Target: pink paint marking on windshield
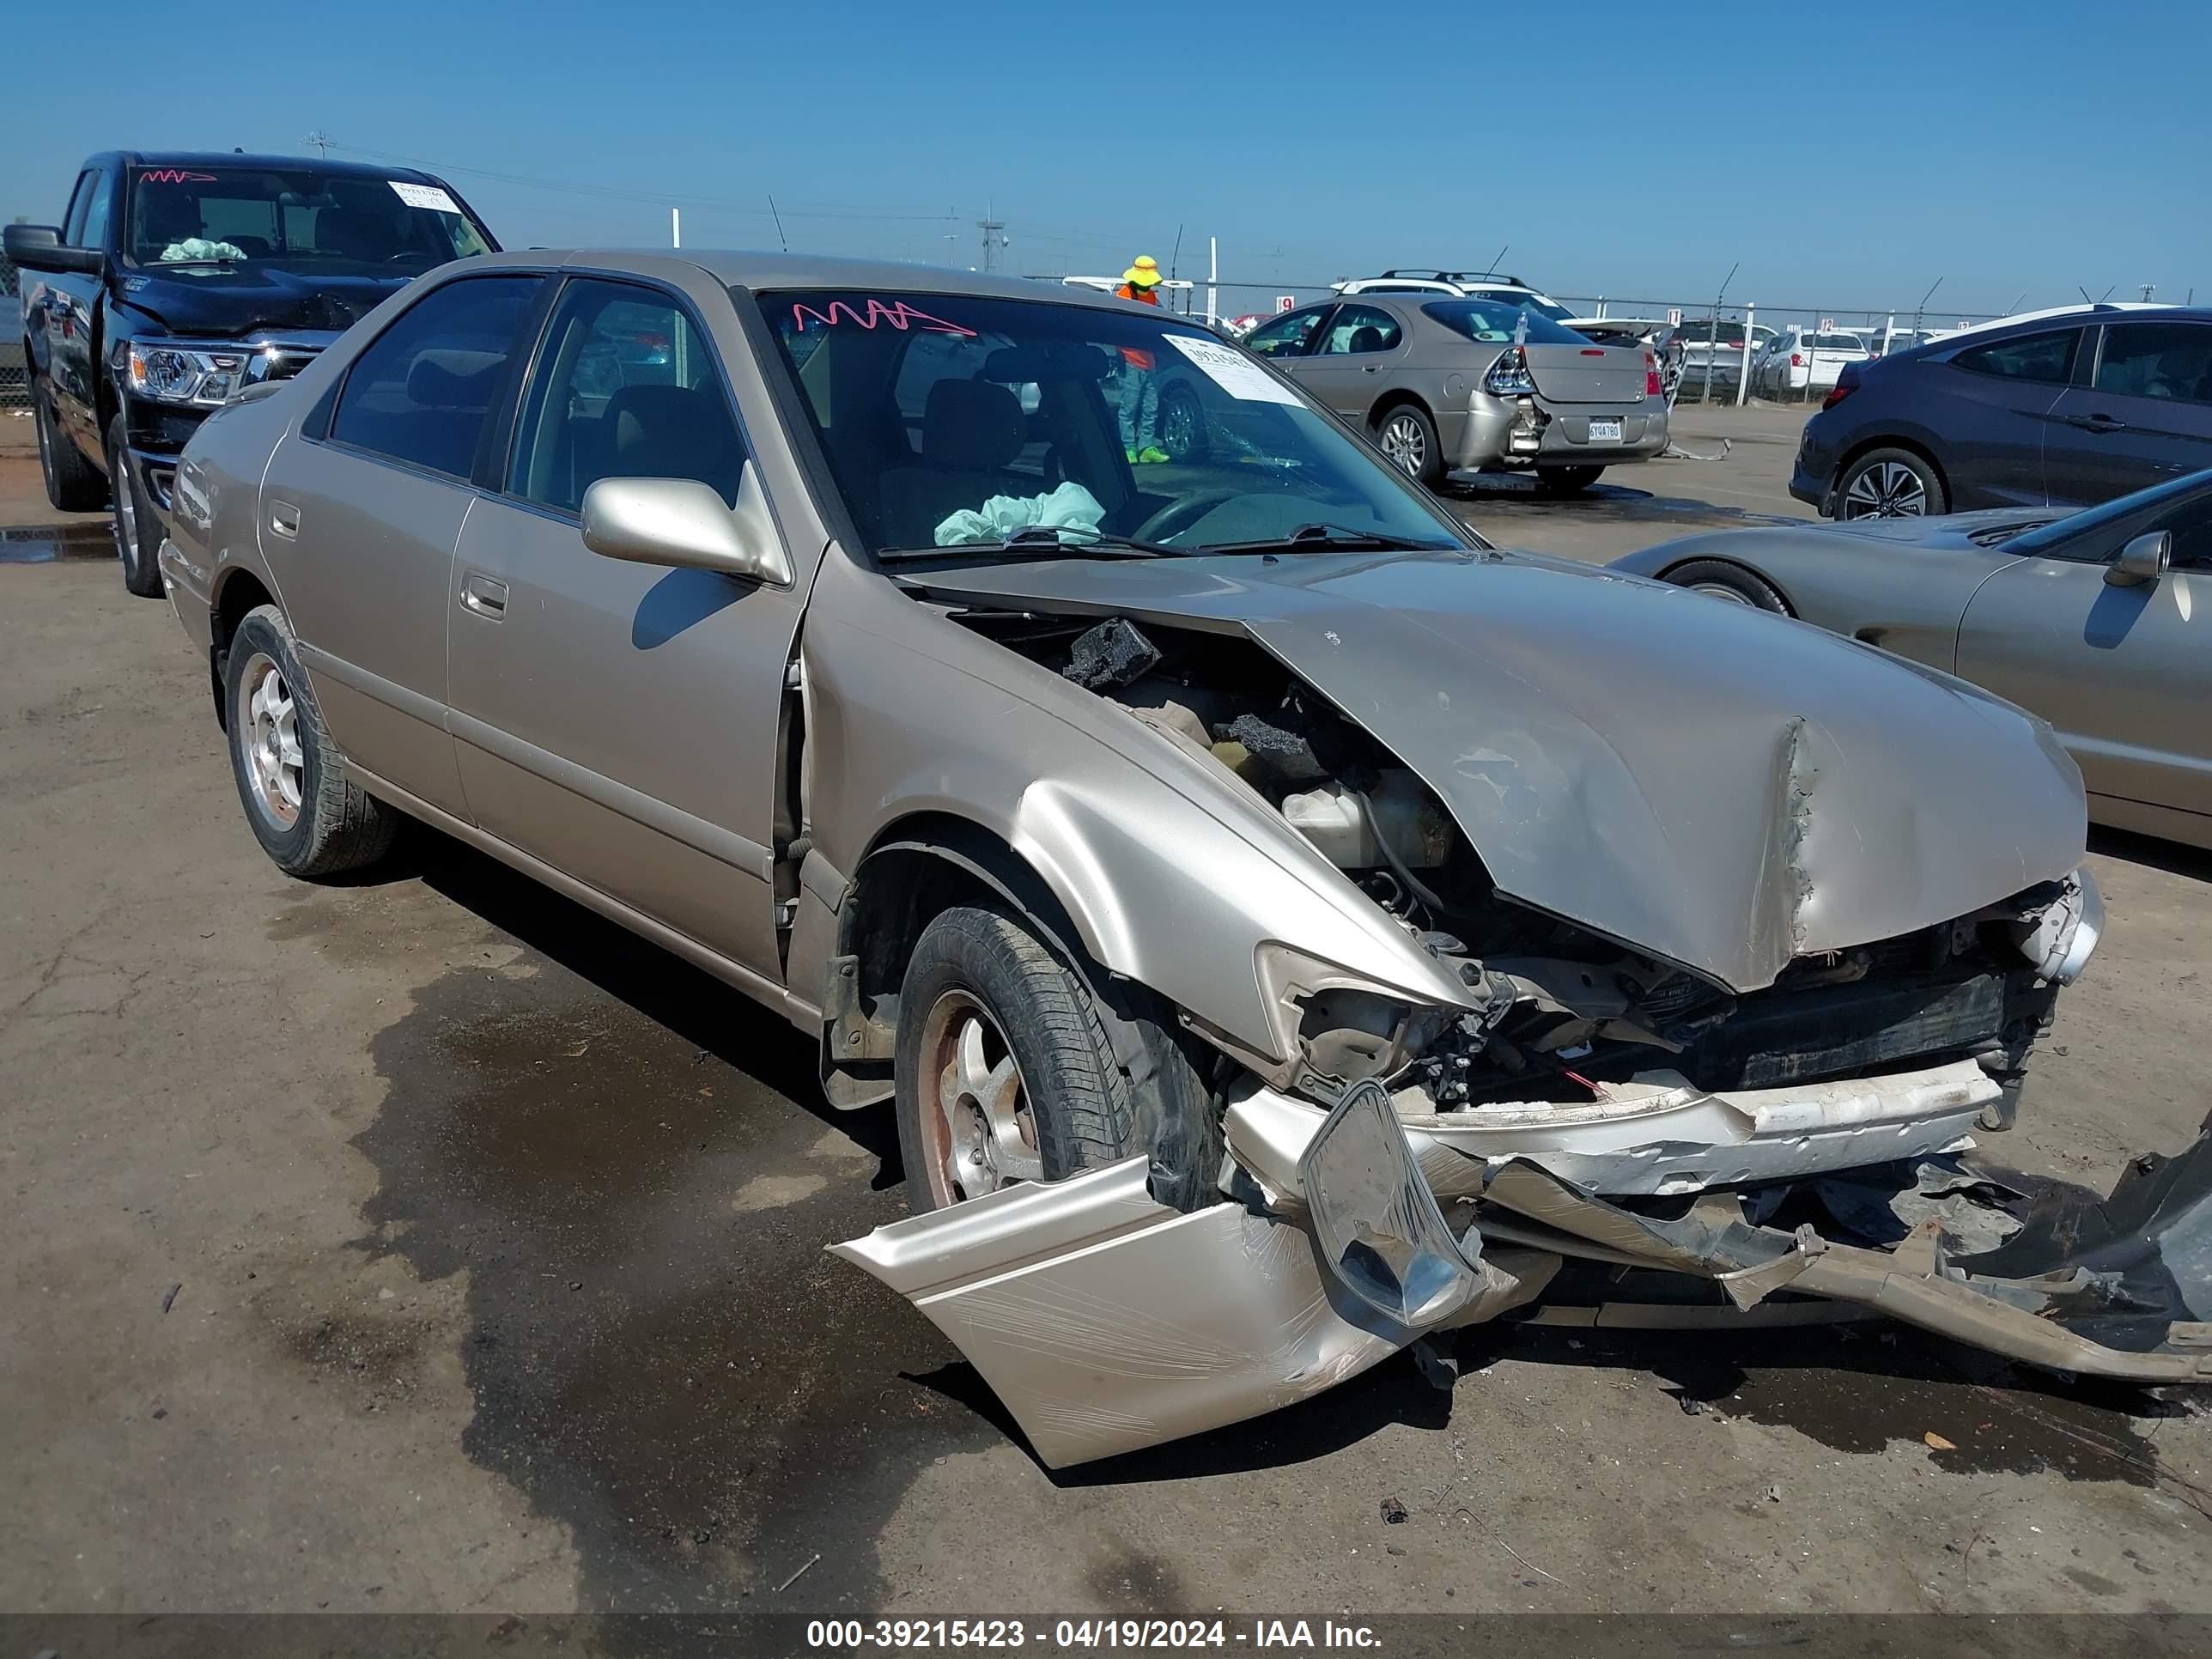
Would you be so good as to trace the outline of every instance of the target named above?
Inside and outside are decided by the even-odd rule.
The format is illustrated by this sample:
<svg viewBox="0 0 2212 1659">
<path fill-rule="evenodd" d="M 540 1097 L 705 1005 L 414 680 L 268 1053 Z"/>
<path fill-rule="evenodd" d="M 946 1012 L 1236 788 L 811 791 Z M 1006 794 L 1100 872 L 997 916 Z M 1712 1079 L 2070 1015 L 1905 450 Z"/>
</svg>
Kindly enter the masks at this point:
<svg viewBox="0 0 2212 1659">
<path fill-rule="evenodd" d="M 167 184 L 197 182 L 217 182 L 216 175 L 177 168 L 155 168 L 144 170 L 140 175 L 142 181 Z"/>
<path fill-rule="evenodd" d="M 865 315 L 844 301 L 830 301 L 826 313 L 799 301 L 793 305 L 794 325 L 803 331 L 810 318 L 826 327 L 845 320 L 872 331 L 880 321 L 902 331 L 911 325 L 929 331 L 975 338 L 978 331 L 922 313 L 902 301 L 889 303 L 872 298 L 866 301 Z"/>
</svg>

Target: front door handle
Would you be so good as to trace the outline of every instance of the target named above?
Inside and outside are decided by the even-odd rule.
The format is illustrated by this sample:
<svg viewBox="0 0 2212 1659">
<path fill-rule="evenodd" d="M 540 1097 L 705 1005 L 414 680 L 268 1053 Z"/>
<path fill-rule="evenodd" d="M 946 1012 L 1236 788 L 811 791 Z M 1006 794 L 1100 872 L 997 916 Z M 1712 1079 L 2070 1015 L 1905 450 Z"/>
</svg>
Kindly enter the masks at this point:
<svg viewBox="0 0 2212 1659">
<path fill-rule="evenodd" d="M 2102 434 L 2126 429 L 2126 423 L 2106 414 L 2095 413 L 2084 416 L 2068 416 L 2069 422 L 2089 432 Z"/>
<path fill-rule="evenodd" d="M 273 499 L 270 505 L 270 528 L 273 534 L 284 539 L 295 539 L 298 534 L 300 514 L 297 505 Z"/>
<path fill-rule="evenodd" d="M 466 610 L 491 620 L 501 620 L 507 610 L 508 590 L 506 584 L 479 573 L 469 572 L 463 576 L 459 602 Z"/>
</svg>

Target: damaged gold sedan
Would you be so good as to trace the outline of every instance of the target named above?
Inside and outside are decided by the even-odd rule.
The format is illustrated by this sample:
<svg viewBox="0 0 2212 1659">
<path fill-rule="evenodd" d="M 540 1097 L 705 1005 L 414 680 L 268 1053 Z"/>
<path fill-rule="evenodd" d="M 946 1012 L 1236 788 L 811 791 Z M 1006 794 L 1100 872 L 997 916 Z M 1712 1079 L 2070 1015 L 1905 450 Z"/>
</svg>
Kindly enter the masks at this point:
<svg viewBox="0 0 2212 1659">
<path fill-rule="evenodd" d="M 1865 1309 L 2056 1369 L 2156 1382 L 2212 1381 L 2212 1153 L 2141 1165 L 2103 1206 L 2038 1211 L 1960 1158 L 2011 1118 L 2023 1068 L 2101 930 L 2079 774 L 2040 721 L 1966 684 L 1799 624 L 1583 567 L 1494 551 L 1273 370 L 1170 313 L 1007 281 L 785 257 L 533 252 L 475 259 L 415 283 L 292 381 L 209 420 L 185 453 L 161 565 L 180 619 L 208 655 L 249 825 L 283 869 L 321 876 L 377 857 L 398 811 L 430 820 L 722 975 L 818 1041 L 826 1091 L 840 1107 L 894 1102 L 914 1216 L 835 1249 L 914 1300 L 997 1389 L 1046 1463 L 1074 1464 L 1246 1418 L 1332 1386 L 1429 1333 L 1528 1310 L 1622 1322 Z"/>
</svg>

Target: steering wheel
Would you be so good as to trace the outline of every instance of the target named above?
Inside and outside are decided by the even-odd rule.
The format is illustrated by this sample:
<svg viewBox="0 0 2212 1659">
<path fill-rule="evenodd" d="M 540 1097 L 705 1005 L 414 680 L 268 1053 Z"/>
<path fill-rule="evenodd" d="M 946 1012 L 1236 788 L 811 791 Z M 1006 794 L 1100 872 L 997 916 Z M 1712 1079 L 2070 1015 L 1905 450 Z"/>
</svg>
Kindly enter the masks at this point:
<svg viewBox="0 0 2212 1659">
<path fill-rule="evenodd" d="M 1172 501 L 1150 516 L 1131 533 L 1140 540 L 1164 541 L 1194 525 L 1205 514 L 1243 493 L 1232 489 L 1217 488 Z"/>
</svg>

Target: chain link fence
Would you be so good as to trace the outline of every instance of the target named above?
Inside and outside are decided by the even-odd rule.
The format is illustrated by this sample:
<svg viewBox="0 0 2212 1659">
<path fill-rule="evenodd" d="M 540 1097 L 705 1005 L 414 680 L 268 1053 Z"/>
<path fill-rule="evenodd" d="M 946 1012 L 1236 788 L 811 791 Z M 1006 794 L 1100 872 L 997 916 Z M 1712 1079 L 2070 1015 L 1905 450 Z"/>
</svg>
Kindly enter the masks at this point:
<svg viewBox="0 0 2212 1659">
<path fill-rule="evenodd" d="M 27 366 L 24 359 L 20 324 L 19 277 L 17 269 L 4 255 L 0 255 L 0 420 L 9 420 L 30 410 Z"/>
</svg>

